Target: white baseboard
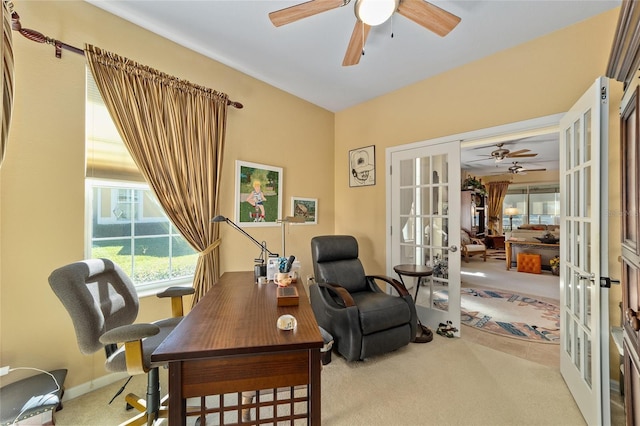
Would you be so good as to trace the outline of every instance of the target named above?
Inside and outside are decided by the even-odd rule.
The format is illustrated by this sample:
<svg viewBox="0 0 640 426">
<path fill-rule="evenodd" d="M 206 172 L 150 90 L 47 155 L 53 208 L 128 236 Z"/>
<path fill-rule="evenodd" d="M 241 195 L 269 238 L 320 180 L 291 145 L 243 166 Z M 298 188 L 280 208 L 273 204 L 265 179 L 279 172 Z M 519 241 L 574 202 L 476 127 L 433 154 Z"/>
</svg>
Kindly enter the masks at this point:
<svg viewBox="0 0 640 426">
<path fill-rule="evenodd" d="M 70 400 L 106 386 L 128 377 L 128 373 L 114 373 L 100 377 L 96 379 L 71 388 L 65 388 L 64 394 L 62 400 L 64 402 Z"/>
</svg>

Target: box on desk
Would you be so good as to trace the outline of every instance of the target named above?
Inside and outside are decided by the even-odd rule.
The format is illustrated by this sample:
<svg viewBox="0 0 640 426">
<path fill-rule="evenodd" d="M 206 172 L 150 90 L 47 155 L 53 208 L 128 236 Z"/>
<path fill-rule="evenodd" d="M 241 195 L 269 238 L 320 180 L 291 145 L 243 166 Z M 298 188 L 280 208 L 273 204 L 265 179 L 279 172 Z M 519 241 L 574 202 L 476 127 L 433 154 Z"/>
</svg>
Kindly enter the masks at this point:
<svg viewBox="0 0 640 426">
<path fill-rule="evenodd" d="M 298 305 L 299 301 L 299 295 L 296 286 L 289 286 L 285 287 L 277 287 L 277 306 L 294 306 Z"/>
</svg>

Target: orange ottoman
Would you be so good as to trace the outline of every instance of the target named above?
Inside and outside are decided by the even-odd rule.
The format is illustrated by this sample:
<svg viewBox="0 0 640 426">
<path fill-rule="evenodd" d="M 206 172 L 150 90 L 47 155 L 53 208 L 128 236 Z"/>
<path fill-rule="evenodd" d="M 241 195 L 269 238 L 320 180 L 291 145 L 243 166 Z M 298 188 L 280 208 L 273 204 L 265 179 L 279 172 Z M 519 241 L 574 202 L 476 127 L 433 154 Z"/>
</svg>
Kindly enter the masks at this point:
<svg viewBox="0 0 640 426">
<path fill-rule="evenodd" d="M 517 253 L 517 272 L 524 272 L 540 274 L 541 272 L 541 254 Z"/>
</svg>

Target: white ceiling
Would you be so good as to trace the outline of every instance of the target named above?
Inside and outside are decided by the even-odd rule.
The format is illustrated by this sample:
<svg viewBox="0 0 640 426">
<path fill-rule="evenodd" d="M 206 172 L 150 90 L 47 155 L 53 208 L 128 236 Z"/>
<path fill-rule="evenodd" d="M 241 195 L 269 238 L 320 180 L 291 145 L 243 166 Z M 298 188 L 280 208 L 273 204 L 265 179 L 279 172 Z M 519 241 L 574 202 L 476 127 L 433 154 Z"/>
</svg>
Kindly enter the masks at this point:
<svg viewBox="0 0 640 426">
<path fill-rule="evenodd" d="M 620 5 L 622 0 L 432 0 L 434 4 L 460 17 L 462 21 L 448 35 L 442 38 L 398 14 L 382 25 L 372 28 L 365 47 L 365 54 L 358 65 L 347 67 L 341 65 L 356 20 L 353 7 L 355 0 L 344 6 L 276 28 L 269 19 L 267 13 L 304 2 L 303 0 L 283 1 L 217 0 L 84 0 L 92 4 L 175 42 L 330 111 L 337 112 L 427 78 L 576 23 Z M 518 160 L 527 168 L 558 169 L 558 135 L 544 135 L 504 144 L 509 150 L 529 149 L 539 156 Z M 501 164 L 491 160 L 473 161 L 488 157 L 495 146 L 462 149 L 462 168 L 478 176 L 507 172 L 514 159 L 505 159 Z M 242 102 L 232 92 L 229 98 Z"/>
<path fill-rule="evenodd" d="M 365 54 L 358 65 L 347 67 L 341 65 L 356 20 L 352 0 L 350 4 L 277 28 L 269 20 L 267 13 L 304 2 L 300 0 L 287 1 L 213 0 L 188 1 L 184 0 L 84 0 L 92 4 L 173 41 L 328 110 L 336 112 L 489 55 L 578 22 L 620 5 L 622 0 L 433 0 L 432 3 L 460 17 L 462 22 L 446 36 L 442 38 L 398 14 L 382 25 L 372 28 L 365 47 Z M 243 102 L 229 93 L 231 99 Z"/>
<path fill-rule="evenodd" d="M 499 148 L 495 145 L 489 145 L 470 148 L 465 148 L 461 150 L 461 166 L 463 170 L 475 176 L 482 176 L 501 175 L 510 176 L 509 167 L 514 166 L 514 162 L 528 170 L 536 169 L 557 170 L 559 167 L 559 133 L 546 134 L 519 139 L 508 142 L 504 142 L 503 148 L 513 152 L 526 149 L 529 150 L 524 154 L 537 154 L 533 157 L 517 158 L 506 158 L 498 162 L 490 156 L 491 152 Z"/>
</svg>

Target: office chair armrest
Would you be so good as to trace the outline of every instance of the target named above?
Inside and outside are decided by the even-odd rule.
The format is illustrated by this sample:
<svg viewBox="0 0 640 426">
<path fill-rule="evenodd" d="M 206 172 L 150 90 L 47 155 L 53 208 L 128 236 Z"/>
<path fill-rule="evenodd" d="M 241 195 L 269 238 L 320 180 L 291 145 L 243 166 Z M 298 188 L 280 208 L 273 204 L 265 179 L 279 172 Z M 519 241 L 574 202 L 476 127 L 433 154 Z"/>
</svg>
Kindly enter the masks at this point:
<svg viewBox="0 0 640 426">
<path fill-rule="evenodd" d="M 183 296 L 189 295 L 194 293 L 195 289 L 193 287 L 179 286 L 173 286 L 175 287 L 170 287 L 161 292 L 157 294 L 157 297 L 162 298 L 171 297 L 172 317 L 180 317 L 184 316 L 183 301 Z"/>
<path fill-rule="evenodd" d="M 352 297 L 347 290 L 343 287 L 336 284 L 326 283 L 317 283 L 318 287 L 324 288 L 328 291 L 336 295 L 340 298 L 344 305 L 344 307 L 348 307 L 355 306 L 355 303 Z"/>
<path fill-rule="evenodd" d="M 400 282 L 390 277 L 381 275 L 368 275 L 366 279 L 379 280 L 384 281 L 393 287 L 401 297 L 406 296 L 410 294 L 404 285 Z"/>
<path fill-rule="evenodd" d="M 146 337 L 150 337 L 159 333 L 160 329 L 157 325 L 145 323 L 140 324 L 134 324 L 117 327 L 103 334 L 99 339 L 100 342 L 105 345 L 141 340 Z"/>
</svg>

